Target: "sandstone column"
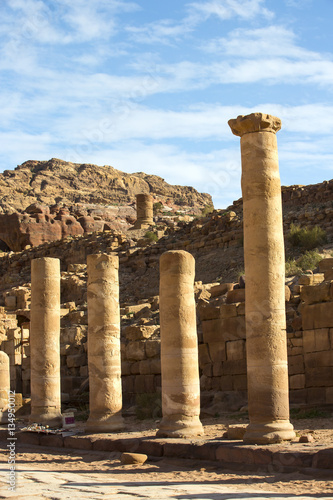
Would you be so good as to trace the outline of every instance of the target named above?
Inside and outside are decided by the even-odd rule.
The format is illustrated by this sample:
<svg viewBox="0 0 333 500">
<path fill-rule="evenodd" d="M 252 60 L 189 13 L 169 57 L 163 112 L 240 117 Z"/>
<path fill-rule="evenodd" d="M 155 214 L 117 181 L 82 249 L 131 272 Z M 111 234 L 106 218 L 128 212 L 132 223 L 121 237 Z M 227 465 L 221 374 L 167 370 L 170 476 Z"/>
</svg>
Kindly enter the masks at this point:
<svg viewBox="0 0 333 500">
<path fill-rule="evenodd" d="M 8 406 L 8 402 L 10 386 L 10 360 L 8 355 L 4 352 L 0 350 L 0 423 L 5 423 L 7 420 L 7 415 L 6 417 Z"/>
<path fill-rule="evenodd" d="M 31 276 L 31 318 L 30 341 L 31 369 L 31 410 L 30 421 L 44 424 L 57 425 L 61 423 L 60 357 L 60 260 L 53 258 L 40 258 L 32 261 Z"/>
<path fill-rule="evenodd" d="M 153 197 L 148 194 L 137 194 L 136 196 L 137 216 L 137 220 L 135 224 L 135 228 L 139 228 L 153 224 Z"/>
<path fill-rule="evenodd" d="M 161 256 L 160 263 L 160 312 L 161 334 L 161 361 L 162 383 L 162 409 L 163 417 L 156 435 L 164 437 L 189 437 L 203 434 L 203 428 L 199 419 L 200 411 L 200 393 L 198 359 L 198 353 L 194 291 L 195 260 L 192 255 L 184 251 L 168 251 Z"/>
<path fill-rule="evenodd" d="M 241 136 L 242 182 L 244 230 L 244 250 L 246 285 L 245 290 L 247 360 L 248 394 L 250 423 L 243 440 L 255 444 L 270 443 L 293 439 L 295 434 L 289 420 L 288 381 L 285 306 L 285 269 L 281 190 L 279 172 L 276 133 L 281 127 L 280 118 L 260 113 L 254 113 L 247 116 L 241 116 L 228 122 L 234 135 Z"/>
<path fill-rule="evenodd" d="M 119 303 L 118 256 L 109 254 L 88 255 L 87 261 L 88 279 L 88 359 L 90 415 L 86 425 L 86 432 L 108 432 L 120 430 L 124 427 L 123 419 L 121 414 L 122 406 L 121 373 L 120 342 L 120 314 Z"/>
</svg>

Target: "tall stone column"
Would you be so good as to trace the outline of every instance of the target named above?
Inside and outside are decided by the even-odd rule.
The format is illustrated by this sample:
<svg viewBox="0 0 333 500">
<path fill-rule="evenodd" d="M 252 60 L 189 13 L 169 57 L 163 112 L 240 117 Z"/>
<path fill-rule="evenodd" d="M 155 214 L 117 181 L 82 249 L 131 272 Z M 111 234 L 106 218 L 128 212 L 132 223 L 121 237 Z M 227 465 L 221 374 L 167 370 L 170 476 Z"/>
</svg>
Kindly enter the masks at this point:
<svg viewBox="0 0 333 500">
<path fill-rule="evenodd" d="M 87 261 L 88 281 L 87 293 L 88 297 L 88 355 L 90 415 L 86 425 L 86 432 L 110 432 L 123 429 L 124 425 L 121 413 L 122 409 L 120 338 L 120 314 L 119 301 L 118 256 L 109 254 L 88 255 Z"/>
<path fill-rule="evenodd" d="M 160 263 L 160 313 L 161 335 L 161 362 L 162 384 L 162 418 L 157 435 L 164 437 L 189 437 L 203 434 L 203 428 L 199 419 L 200 411 L 200 395 L 196 317 L 194 290 L 195 261 L 192 255 L 184 251 L 168 251 L 161 256 Z"/>
<path fill-rule="evenodd" d="M 136 197 L 137 216 L 137 220 L 134 227 L 139 228 L 144 227 L 153 224 L 153 197 L 148 194 L 137 194 Z"/>
<path fill-rule="evenodd" d="M 60 355 L 60 260 L 53 258 L 40 258 L 32 260 L 31 277 L 31 317 L 30 340 L 31 372 L 31 410 L 30 421 L 51 425 L 57 425 L 61 423 Z"/>
<path fill-rule="evenodd" d="M 0 350 L 0 423 L 5 423 L 7 420 L 6 411 L 8 408 L 8 402 L 10 386 L 10 360 L 8 355 L 4 352 Z"/>
<path fill-rule="evenodd" d="M 270 443 L 293 439 L 295 434 L 289 421 L 288 382 L 285 305 L 285 269 L 281 190 L 279 172 L 276 133 L 281 127 L 280 118 L 260 113 L 254 113 L 247 116 L 241 116 L 228 122 L 233 134 L 241 137 L 242 179 L 244 234 L 244 250 L 246 285 L 245 289 L 246 299 L 245 303 L 249 415 L 250 422 L 244 437 L 244 441 L 257 444 Z"/>
</svg>

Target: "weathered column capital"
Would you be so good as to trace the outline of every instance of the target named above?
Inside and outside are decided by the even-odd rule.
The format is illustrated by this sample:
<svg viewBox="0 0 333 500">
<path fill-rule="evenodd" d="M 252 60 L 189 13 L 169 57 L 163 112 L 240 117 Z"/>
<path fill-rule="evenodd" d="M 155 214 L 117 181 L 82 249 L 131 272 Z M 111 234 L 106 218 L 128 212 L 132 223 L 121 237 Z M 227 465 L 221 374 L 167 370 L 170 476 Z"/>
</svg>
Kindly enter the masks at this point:
<svg viewBox="0 0 333 500">
<path fill-rule="evenodd" d="M 239 115 L 236 119 L 232 119 L 228 121 L 230 127 L 233 134 L 241 137 L 246 134 L 250 133 L 266 131 L 265 132 L 275 133 L 281 129 L 281 120 L 277 117 L 270 115 L 258 112 L 247 115 Z"/>
</svg>

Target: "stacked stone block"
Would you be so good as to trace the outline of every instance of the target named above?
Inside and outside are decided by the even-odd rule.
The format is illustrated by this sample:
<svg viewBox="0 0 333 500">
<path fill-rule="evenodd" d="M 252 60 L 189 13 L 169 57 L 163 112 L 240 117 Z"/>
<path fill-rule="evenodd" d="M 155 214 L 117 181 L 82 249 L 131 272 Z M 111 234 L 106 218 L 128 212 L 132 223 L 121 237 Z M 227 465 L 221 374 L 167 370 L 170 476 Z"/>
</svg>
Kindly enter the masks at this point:
<svg viewBox="0 0 333 500">
<path fill-rule="evenodd" d="M 66 394 L 71 394 L 78 389 L 88 376 L 87 345 L 87 333 L 88 329 L 87 322 L 87 311 L 73 309 L 63 319 L 64 326 L 61 329 L 60 341 L 61 343 L 60 349 L 61 359 L 61 376 L 62 392 Z"/>
<path fill-rule="evenodd" d="M 235 300 L 244 299 L 244 289 L 233 289 L 226 292 L 224 296 L 226 302 L 214 307 L 208 304 L 199 305 L 198 309 L 203 335 L 203 344 L 199 344 L 199 361 L 202 372 L 201 379 L 201 389 L 205 391 L 213 390 L 216 391 L 247 391 L 246 367 L 245 336 L 245 313 L 244 302 L 232 302 Z M 231 288 L 232 284 L 224 284 L 222 288 L 219 284 L 220 291 L 225 291 L 226 288 Z M 212 294 L 216 293 L 218 286 L 211 289 Z"/>
<path fill-rule="evenodd" d="M 303 354 L 304 356 L 304 375 L 299 374 L 299 384 L 302 389 L 306 389 L 307 403 L 314 404 L 333 403 L 333 305 L 333 281 L 325 281 L 316 285 L 303 286 L 300 294 L 302 301 Z"/>
<path fill-rule="evenodd" d="M 122 373 L 124 398 L 128 401 L 133 400 L 136 394 L 160 392 L 161 388 L 161 371 L 160 348 L 160 332 L 159 325 L 129 325 L 123 329 L 122 342 Z"/>
</svg>

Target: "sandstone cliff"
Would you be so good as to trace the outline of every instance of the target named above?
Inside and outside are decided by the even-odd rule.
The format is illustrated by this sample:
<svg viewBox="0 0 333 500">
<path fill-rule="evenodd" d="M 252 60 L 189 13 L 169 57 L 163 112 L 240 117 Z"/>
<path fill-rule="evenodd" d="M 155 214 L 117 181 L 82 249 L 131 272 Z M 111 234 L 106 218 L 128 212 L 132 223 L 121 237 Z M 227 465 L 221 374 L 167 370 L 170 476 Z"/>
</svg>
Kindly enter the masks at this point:
<svg viewBox="0 0 333 500">
<path fill-rule="evenodd" d="M 191 207 L 200 211 L 206 205 L 212 205 L 212 200 L 210 194 L 198 193 L 193 187 L 176 186 L 170 185 L 160 177 L 143 173 L 126 174 L 110 166 L 98 166 L 90 164 L 74 164 L 54 158 L 48 161 L 27 161 L 13 170 L 6 170 L 0 174 L 0 193 L 1 197 L 0 210 L 4 213 L 21 212 L 30 205 L 37 202 L 49 206 L 61 203 L 67 206 L 75 204 L 114 205 L 126 205 L 135 202 L 135 195 L 139 193 L 151 193 L 157 201 L 165 201 L 169 199 L 174 205 Z"/>
</svg>

